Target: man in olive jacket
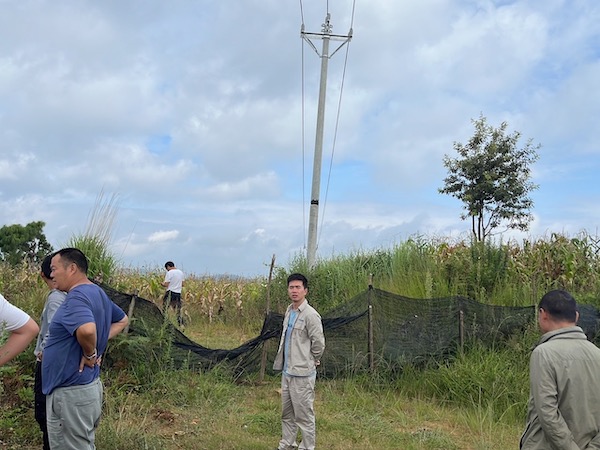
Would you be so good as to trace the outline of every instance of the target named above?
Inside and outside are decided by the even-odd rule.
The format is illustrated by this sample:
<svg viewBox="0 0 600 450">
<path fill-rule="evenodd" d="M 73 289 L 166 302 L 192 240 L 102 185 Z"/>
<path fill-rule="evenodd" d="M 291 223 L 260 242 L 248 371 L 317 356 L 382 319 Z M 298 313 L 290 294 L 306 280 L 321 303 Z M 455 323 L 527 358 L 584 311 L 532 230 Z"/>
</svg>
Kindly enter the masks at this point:
<svg viewBox="0 0 600 450">
<path fill-rule="evenodd" d="M 544 295 L 540 301 L 538 321 L 540 329 L 544 333 L 530 358 L 530 394 L 526 428 L 520 442 L 520 450 L 567 450 L 600 449 L 600 349 L 588 340 L 580 327 L 576 326 L 579 314 L 575 300 L 567 291 L 553 290 Z"/>
<path fill-rule="evenodd" d="M 308 281 L 304 275 L 296 273 L 288 277 L 288 294 L 292 302 L 288 307 L 283 322 L 283 328 L 278 351 L 274 364 L 274 370 L 282 370 L 282 437 L 279 443 L 279 450 L 295 449 L 302 450 L 315 450 L 316 430 L 314 408 L 316 368 L 320 363 L 320 359 L 324 351 L 325 343 L 321 317 L 317 311 L 309 305 L 305 298 L 308 292 Z M 298 447 L 295 443 L 299 427 L 303 437 Z"/>
</svg>

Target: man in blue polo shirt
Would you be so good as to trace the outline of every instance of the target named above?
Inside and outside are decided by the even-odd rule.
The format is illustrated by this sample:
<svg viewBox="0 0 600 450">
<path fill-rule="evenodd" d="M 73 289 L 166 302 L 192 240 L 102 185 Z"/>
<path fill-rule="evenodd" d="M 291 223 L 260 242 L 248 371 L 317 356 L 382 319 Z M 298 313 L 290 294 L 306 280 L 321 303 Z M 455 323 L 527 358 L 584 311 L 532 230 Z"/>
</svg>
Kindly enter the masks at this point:
<svg viewBox="0 0 600 450">
<path fill-rule="evenodd" d="M 108 340 L 123 330 L 128 323 L 128 317 L 118 306 L 111 301 L 103 290 L 87 278 L 88 263 L 86 257 L 80 250 L 73 248 L 65 248 L 55 253 L 51 262 L 51 275 L 58 289 L 68 293 L 66 298 L 55 314 L 49 328 L 49 335 L 42 360 L 42 390 L 47 396 L 47 421 L 48 435 L 51 449 L 95 450 L 95 431 L 101 415 L 103 388 L 100 379 L 100 359 L 106 349 Z"/>
</svg>

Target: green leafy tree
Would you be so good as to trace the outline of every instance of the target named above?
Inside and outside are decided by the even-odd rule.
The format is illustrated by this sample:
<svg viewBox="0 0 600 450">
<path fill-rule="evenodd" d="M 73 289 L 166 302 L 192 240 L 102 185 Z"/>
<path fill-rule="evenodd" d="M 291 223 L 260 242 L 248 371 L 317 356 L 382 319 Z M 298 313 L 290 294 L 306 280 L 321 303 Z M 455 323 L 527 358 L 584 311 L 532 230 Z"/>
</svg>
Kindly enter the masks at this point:
<svg viewBox="0 0 600 450">
<path fill-rule="evenodd" d="M 40 263 L 47 254 L 53 251 L 52 247 L 48 242 L 43 232 L 45 224 L 43 221 L 36 221 L 23 226 L 19 224 L 7 225 L 0 228 L 0 259 L 14 266 L 24 262 L 28 262 L 34 264 Z"/>
<path fill-rule="evenodd" d="M 517 146 L 521 136 L 520 132 L 507 133 L 507 123 L 503 121 L 497 129 L 488 124 L 486 119 L 482 114 L 478 120 L 472 120 L 476 132 L 465 145 L 455 142 L 453 147 L 460 157 L 444 156 L 444 165 L 448 170 L 448 175 L 444 181 L 444 187 L 439 189 L 440 193 L 450 195 L 462 201 L 466 212 L 460 216 L 464 220 L 471 218 L 473 235 L 477 241 L 482 242 L 496 229 L 502 225 L 510 229 L 527 230 L 532 219 L 531 210 L 534 204 L 528 194 L 539 187 L 530 181 L 531 172 L 530 167 L 538 158 L 537 151 L 541 145 L 533 145 L 531 138 L 521 147 Z"/>
</svg>

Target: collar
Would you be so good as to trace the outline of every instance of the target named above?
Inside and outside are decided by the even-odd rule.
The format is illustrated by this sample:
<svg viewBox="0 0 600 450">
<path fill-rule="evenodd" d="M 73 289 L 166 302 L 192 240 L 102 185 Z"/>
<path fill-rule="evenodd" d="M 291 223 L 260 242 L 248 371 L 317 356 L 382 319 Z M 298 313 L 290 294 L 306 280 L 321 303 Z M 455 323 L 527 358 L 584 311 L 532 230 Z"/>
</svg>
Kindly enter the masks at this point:
<svg viewBox="0 0 600 450">
<path fill-rule="evenodd" d="M 551 331 L 544 334 L 540 339 L 538 345 L 542 344 L 550 340 L 557 339 L 583 339 L 587 340 L 587 338 L 581 327 L 577 326 L 570 326 Z"/>
<path fill-rule="evenodd" d="M 301 312 L 308 306 L 308 299 L 305 298 L 304 300 L 299 306 L 296 310 L 296 311 Z M 293 310 L 293 304 L 290 304 L 289 307 L 290 310 Z"/>
</svg>

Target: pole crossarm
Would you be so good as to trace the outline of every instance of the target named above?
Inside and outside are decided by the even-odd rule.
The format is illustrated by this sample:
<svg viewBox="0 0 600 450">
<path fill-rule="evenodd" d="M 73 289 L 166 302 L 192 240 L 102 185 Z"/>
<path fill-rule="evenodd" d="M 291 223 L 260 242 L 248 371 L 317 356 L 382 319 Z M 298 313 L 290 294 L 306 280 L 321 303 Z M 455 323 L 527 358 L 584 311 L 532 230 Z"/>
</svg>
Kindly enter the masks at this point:
<svg viewBox="0 0 600 450">
<path fill-rule="evenodd" d="M 325 57 L 329 58 L 329 59 L 335 55 L 345 44 L 349 43 L 352 37 L 352 31 L 350 31 L 349 35 L 345 36 L 341 35 L 329 35 L 321 33 L 307 33 L 301 32 L 301 36 L 304 40 L 308 42 L 311 47 L 319 57 L 323 57 L 325 55 L 321 55 L 318 50 L 314 43 L 312 42 L 311 38 L 316 38 L 333 40 L 338 41 L 344 41 L 329 55 Z"/>
<path fill-rule="evenodd" d="M 319 57 L 325 57 L 330 58 L 342 47 L 351 40 L 353 32 L 352 28 L 350 28 L 348 35 L 340 35 L 331 33 L 333 26 L 330 21 L 331 15 L 327 13 L 324 23 L 322 25 L 322 33 L 305 32 L 304 23 L 301 27 L 301 38 L 307 41 Z M 330 55 L 320 54 L 316 46 L 312 41 L 311 38 L 326 40 L 344 41 Z"/>
<path fill-rule="evenodd" d="M 351 29 L 348 35 L 338 35 L 326 33 L 313 33 L 301 31 L 301 36 L 306 39 L 313 38 L 328 38 L 334 40 L 342 41 L 343 40 L 350 40 L 352 37 L 352 31 Z"/>
</svg>

